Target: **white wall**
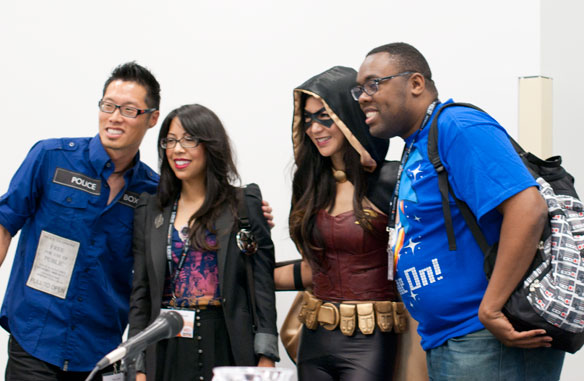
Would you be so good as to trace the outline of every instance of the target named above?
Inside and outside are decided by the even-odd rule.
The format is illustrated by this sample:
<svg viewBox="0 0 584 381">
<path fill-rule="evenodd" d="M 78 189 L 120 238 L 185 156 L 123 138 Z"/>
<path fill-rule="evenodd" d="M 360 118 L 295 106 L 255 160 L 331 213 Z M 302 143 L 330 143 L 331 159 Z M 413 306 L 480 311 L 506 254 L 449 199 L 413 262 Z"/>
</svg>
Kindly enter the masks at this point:
<svg viewBox="0 0 584 381">
<path fill-rule="evenodd" d="M 584 13 L 584 3 L 577 0 L 542 0 L 541 5 L 541 70 L 539 74 L 553 78 L 553 155 L 562 155 L 564 167 L 576 178 L 576 188 L 581 197 L 584 196 L 584 168 L 582 164 L 582 151 L 580 143 L 583 136 L 582 129 L 582 111 L 584 107 L 584 99 L 580 93 L 584 86 L 584 78 L 582 74 L 582 63 L 584 59 L 584 53 L 581 48 L 584 44 L 584 26 L 581 21 L 581 17 Z M 582 380 L 582 363 L 584 359 L 584 350 L 566 357 L 562 380 Z"/>
<path fill-rule="evenodd" d="M 292 89 L 312 76 L 336 64 L 358 67 L 367 51 L 386 42 L 405 41 L 417 46 L 430 62 L 442 100 L 452 98 L 477 104 L 488 111 L 515 136 L 517 129 L 517 77 L 541 73 L 540 15 L 539 2 L 494 0 L 480 4 L 461 0 L 449 1 L 319 1 L 299 0 L 287 2 L 259 1 L 171 1 L 119 1 L 105 0 L 97 2 L 22 0 L 18 2 L 4 2 L 0 8 L 0 113 L 4 127 L 0 133 L 3 148 L 0 153 L 3 169 L 0 174 L 0 194 L 5 191 L 12 175 L 32 144 L 38 139 L 61 136 L 88 136 L 97 133 L 97 105 L 103 83 L 113 67 L 122 62 L 134 59 L 151 69 L 159 79 L 163 92 L 162 115 L 181 104 L 197 102 L 210 107 L 222 118 L 237 150 L 239 168 L 244 182 L 257 182 L 274 208 L 277 227 L 272 231 L 279 261 L 297 257 L 287 234 L 287 218 L 290 197 Z M 152 166 L 156 166 L 156 131 L 151 131 L 143 143 L 142 159 Z M 293 295 L 282 293 L 278 295 L 278 308 L 281 322 Z M 14 246 L 0 272 L 0 290 L 5 287 L 13 254 Z M 5 351 L 0 350 L 0 369 L 6 361 Z M 0 347 L 4 348 L 7 335 L 0 333 Z M 283 366 L 291 366 L 283 351 Z M 565 67 L 576 67 L 567 61 Z"/>
<path fill-rule="evenodd" d="M 553 146 L 554 154 L 562 154 L 564 161 L 564 165 L 577 179 L 576 185 L 580 194 L 584 194 L 584 169 L 581 165 L 581 151 L 577 137 L 581 134 L 581 112 L 584 107 L 584 98 L 580 93 L 584 85 L 584 78 L 581 64 L 584 60 L 584 52 L 581 47 L 584 46 L 584 26 L 581 21 L 581 17 L 584 12 L 584 4 L 577 0 L 543 0 L 542 5 L 541 62 L 542 74 L 553 78 Z"/>
</svg>

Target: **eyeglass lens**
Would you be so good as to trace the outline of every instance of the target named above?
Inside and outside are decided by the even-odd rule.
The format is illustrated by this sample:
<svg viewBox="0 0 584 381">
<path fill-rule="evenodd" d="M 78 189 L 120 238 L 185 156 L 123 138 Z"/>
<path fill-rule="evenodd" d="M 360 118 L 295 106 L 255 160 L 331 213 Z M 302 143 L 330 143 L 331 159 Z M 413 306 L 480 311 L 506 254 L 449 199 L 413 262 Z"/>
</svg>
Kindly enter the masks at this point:
<svg viewBox="0 0 584 381">
<path fill-rule="evenodd" d="M 162 148 L 167 149 L 171 149 L 175 147 L 178 142 L 183 148 L 193 148 L 199 146 L 200 140 L 196 138 L 189 136 L 184 136 L 180 139 L 168 138 L 163 138 L 160 143 Z"/>
<path fill-rule="evenodd" d="M 101 111 L 106 113 L 110 113 L 110 114 L 115 112 L 116 108 L 119 108 L 121 115 L 126 117 L 133 118 L 137 117 L 139 113 L 139 109 L 129 106 L 120 106 L 110 102 L 99 101 L 99 106 Z"/>
</svg>

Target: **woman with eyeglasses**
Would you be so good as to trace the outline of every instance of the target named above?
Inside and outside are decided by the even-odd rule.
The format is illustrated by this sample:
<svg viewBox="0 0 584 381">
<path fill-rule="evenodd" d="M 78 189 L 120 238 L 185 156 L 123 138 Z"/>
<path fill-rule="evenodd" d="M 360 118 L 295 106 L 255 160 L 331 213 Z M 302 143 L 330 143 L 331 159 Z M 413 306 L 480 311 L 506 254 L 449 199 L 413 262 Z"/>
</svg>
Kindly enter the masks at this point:
<svg viewBox="0 0 584 381">
<path fill-rule="evenodd" d="M 312 293 L 305 293 L 300 319 L 303 323 L 297 362 L 299 379 L 315 381 L 332 380 L 392 380 L 394 373 L 398 334 L 405 330 L 406 311 L 399 301 L 394 281 L 388 281 L 387 226 L 389 201 L 395 185 L 398 163 L 384 161 L 388 148 L 388 141 L 372 137 L 368 131 L 363 113 L 351 96 L 350 89 L 355 84 L 356 71 L 345 67 L 334 67 L 308 80 L 294 90 L 294 109 L 292 132 L 295 160 L 291 209 L 289 220 L 290 234 L 304 260 L 303 266 L 296 265 L 296 273 L 293 277 L 292 265 L 278 268 L 275 273 L 277 289 L 298 288 L 301 279 L 304 286 L 312 286 Z M 307 263 L 311 274 L 301 272 Z"/>
<path fill-rule="evenodd" d="M 183 106 L 171 111 L 162 124 L 159 136 L 160 183 L 156 195 L 142 195 L 135 212 L 134 231 L 134 275 L 130 311 L 130 337 L 145 329 L 164 309 L 179 311 L 190 329 L 184 329 L 178 337 L 162 341 L 151 347 L 137 360 L 138 379 L 144 380 L 146 371 L 149 380 L 210 380 L 214 366 L 273 366 L 278 357 L 275 301 L 273 280 L 274 250 L 268 226 L 261 209 L 261 194 L 256 184 L 249 184 L 244 191 L 233 184 L 240 179 L 232 159 L 229 139 L 221 122 L 211 110 L 197 104 Z M 258 250 L 247 258 L 238 247 L 237 237 L 242 207 L 247 210 L 247 215 Z M 246 272 L 246 261 L 251 261 L 252 277 Z"/>
</svg>

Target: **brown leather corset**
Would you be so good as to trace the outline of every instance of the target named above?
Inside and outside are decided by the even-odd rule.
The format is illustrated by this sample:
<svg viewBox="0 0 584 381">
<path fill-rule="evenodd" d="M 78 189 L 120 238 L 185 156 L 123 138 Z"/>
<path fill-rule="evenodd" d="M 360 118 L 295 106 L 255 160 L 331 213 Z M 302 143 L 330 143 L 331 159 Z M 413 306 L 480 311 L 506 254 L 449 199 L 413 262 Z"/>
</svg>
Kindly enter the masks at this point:
<svg viewBox="0 0 584 381">
<path fill-rule="evenodd" d="M 319 210 L 317 217 L 317 225 L 324 244 L 324 260 L 322 266 L 313 266 L 313 292 L 315 296 L 323 300 L 338 301 L 361 300 L 395 300 L 395 284 L 387 279 L 387 254 L 386 250 L 388 236 L 386 231 L 387 217 L 383 215 L 367 210 L 368 213 L 374 213 L 374 217 L 370 220 L 373 226 L 373 231 L 364 230 L 357 223 L 352 210 L 333 217 L 324 210 Z"/>
</svg>

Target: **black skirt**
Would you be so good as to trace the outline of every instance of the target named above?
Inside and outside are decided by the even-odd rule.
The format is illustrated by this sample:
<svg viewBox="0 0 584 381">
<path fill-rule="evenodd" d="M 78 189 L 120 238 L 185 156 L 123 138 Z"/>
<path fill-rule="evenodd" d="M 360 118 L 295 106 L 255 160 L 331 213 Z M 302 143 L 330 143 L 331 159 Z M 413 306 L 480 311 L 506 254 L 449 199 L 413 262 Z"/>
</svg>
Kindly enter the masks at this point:
<svg viewBox="0 0 584 381">
<path fill-rule="evenodd" d="M 178 381 L 211 380 L 213 367 L 235 365 L 223 312 L 221 307 L 198 311 L 196 317 L 193 338 L 175 338 L 164 340 L 157 344 L 156 353 L 156 381 Z"/>
</svg>

